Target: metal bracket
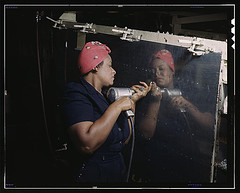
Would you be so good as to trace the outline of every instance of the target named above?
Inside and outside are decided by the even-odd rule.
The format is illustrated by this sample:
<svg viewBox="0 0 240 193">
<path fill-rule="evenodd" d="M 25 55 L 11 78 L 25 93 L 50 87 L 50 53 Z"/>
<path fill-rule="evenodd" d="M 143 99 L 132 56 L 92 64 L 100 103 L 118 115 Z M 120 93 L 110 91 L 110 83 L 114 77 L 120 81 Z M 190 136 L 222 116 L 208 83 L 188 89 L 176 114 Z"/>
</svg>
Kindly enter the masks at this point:
<svg viewBox="0 0 240 193">
<path fill-rule="evenodd" d="M 227 95 L 226 88 L 225 88 L 227 84 L 227 62 L 226 60 L 222 60 L 221 64 L 220 75 L 220 80 L 219 78 L 220 85 L 219 90 L 220 88 L 219 93 L 219 109 L 223 114 L 227 114 L 227 108 L 228 104 Z"/>
<path fill-rule="evenodd" d="M 49 17 L 45 17 L 48 19 L 53 22 L 54 22 L 54 26 L 52 27 L 59 29 L 67 29 L 69 28 L 79 30 L 80 32 L 87 33 L 95 33 L 95 29 L 93 29 L 93 23 L 90 24 L 86 23 L 78 23 L 70 21 L 61 20 L 61 19 L 56 21 Z"/>
<path fill-rule="evenodd" d="M 191 46 L 187 49 L 188 51 L 193 53 L 194 56 L 201 56 L 205 54 L 205 52 L 203 51 L 195 51 L 196 45 L 199 45 L 198 42 L 193 42 Z"/>
<path fill-rule="evenodd" d="M 124 29 L 125 30 L 113 29 L 111 30 L 114 32 L 120 33 L 122 34 L 122 38 L 121 36 L 120 39 L 125 40 L 132 42 L 134 41 L 138 41 L 142 38 L 140 37 L 134 38 L 134 30 L 130 29 L 129 30 L 126 26 Z"/>
<path fill-rule="evenodd" d="M 80 32 L 87 33 L 96 33 L 95 29 L 93 29 L 93 23 L 89 24 L 87 23 L 85 24 L 75 24 L 73 25 L 74 29 L 78 29 L 81 28 L 83 29 L 79 30 Z"/>
<path fill-rule="evenodd" d="M 47 16 L 46 17 L 47 19 L 53 22 L 54 22 L 54 26 L 52 27 L 59 29 L 66 29 L 64 25 L 63 27 L 62 24 L 61 20 L 54 20 L 51 18 Z"/>
<path fill-rule="evenodd" d="M 209 52 L 209 51 L 213 51 L 209 49 L 206 49 L 202 51 L 198 50 L 199 51 L 195 50 L 195 49 L 204 45 L 196 38 L 194 39 L 192 41 L 188 40 L 179 40 L 180 43 L 184 43 L 191 44 L 191 46 L 187 49 L 188 51 L 193 53 L 194 56 L 201 56 Z"/>
<path fill-rule="evenodd" d="M 227 114 L 228 112 L 227 113 L 228 103 L 228 96 L 226 96 L 223 102 L 223 114 Z"/>
</svg>

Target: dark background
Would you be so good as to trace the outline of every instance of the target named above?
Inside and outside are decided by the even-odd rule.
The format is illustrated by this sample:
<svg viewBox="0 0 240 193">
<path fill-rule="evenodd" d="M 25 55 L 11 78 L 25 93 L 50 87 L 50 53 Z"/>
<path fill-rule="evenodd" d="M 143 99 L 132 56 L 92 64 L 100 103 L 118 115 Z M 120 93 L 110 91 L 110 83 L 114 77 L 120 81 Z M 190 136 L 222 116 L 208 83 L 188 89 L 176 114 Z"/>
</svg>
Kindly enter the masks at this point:
<svg viewBox="0 0 240 193">
<path fill-rule="evenodd" d="M 102 25 L 124 27 L 140 30 L 166 32 L 173 33 L 172 14 L 173 11 L 181 11 L 187 13 L 203 14 L 214 13 L 226 13 L 228 19 L 221 21 L 197 23 L 190 25 L 183 26 L 188 29 L 193 29 L 203 31 L 225 34 L 231 46 L 230 22 L 233 12 L 231 7 L 209 7 L 195 6 L 177 7 L 173 6 L 167 7 L 102 7 L 82 7 L 78 8 L 60 7 L 25 7 L 11 6 L 6 9 L 5 41 L 6 39 L 6 61 L 5 66 L 7 95 L 5 98 L 5 107 L 6 140 L 4 140 L 6 144 L 6 180 L 8 188 L 21 187 L 44 187 L 66 185 L 65 172 L 61 172 L 65 164 L 55 152 L 55 149 L 61 148 L 65 141 L 64 134 L 58 112 L 59 97 L 66 82 L 74 78 L 76 58 L 79 51 L 73 51 L 65 48 L 65 41 L 68 41 L 68 47 L 76 47 L 76 37 L 75 32 L 68 30 L 60 30 L 52 28 L 53 23 L 44 17 L 48 16 L 57 20 L 62 13 L 67 10 L 72 10 L 77 11 L 77 21 L 84 23 L 91 23 Z M 232 186 L 231 172 L 228 174 L 224 173 L 222 178 L 227 180 L 226 186 Z M 37 11 L 39 15 L 37 24 L 36 20 Z M 41 79 L 39 76 L 39 69 L 41 72 Z M 43 85 L 39 84 L 40 79 Z M 41 96 L 41 87 L 43 92 Z"/>
</svg>

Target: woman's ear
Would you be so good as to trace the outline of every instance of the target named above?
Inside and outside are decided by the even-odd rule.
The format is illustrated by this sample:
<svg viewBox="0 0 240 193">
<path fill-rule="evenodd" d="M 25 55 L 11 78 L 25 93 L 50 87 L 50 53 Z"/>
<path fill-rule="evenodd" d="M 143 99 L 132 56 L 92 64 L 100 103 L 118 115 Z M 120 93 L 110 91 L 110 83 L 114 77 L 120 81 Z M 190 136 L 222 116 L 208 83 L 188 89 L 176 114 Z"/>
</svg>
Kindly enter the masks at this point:
<svg viewBox="0 0 240 193">
<path fill-rule="evenodd" d="M 172 77 L 172 80 L 175 76 L 175 72 L 171 70 L 171 74 L 170 77 Z"/>
<path fill-rule="evenodd" d="M 97 72 L 98 71 L 98 67 L 94 67 L 93 70 L 93 71 Z"/>
<path fill-rule="evenodd" d="M 173 77 L 175 75 L 175 71 L 173 71 L 170 67 L 172 74 Z"/>
</svg>

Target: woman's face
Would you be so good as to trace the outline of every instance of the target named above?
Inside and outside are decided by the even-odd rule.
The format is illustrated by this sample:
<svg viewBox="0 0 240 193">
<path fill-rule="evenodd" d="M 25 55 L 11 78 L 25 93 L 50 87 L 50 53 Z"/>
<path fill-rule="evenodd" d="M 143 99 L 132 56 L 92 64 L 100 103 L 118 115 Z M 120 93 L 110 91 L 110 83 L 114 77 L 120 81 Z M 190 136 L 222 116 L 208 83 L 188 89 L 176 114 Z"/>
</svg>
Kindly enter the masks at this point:
<svg viewBox="0 0 240 193">
<path fill-rule="evenodd" d="M 112 67 L 112 60 L 109 54 L 104 60 L 102 65 L 98 68 L 98 72 L 97 72 L 99 79 L 101 82 L 103 86 L 108 86 L 113 85 L 114 81 L 114 77 L 116 73 L 116 72 Z"/>
<path fill-rule="evenodd" d="M 173 88 L 173 77 L 174 73 L 167 63 L 164 61 L 158 58 L 157 58 L 153 60 L 151 64 L 152 66 L 153 71 L 153 75 L 157 85 L 158 86 L 162 88 Z"/>
</svg>

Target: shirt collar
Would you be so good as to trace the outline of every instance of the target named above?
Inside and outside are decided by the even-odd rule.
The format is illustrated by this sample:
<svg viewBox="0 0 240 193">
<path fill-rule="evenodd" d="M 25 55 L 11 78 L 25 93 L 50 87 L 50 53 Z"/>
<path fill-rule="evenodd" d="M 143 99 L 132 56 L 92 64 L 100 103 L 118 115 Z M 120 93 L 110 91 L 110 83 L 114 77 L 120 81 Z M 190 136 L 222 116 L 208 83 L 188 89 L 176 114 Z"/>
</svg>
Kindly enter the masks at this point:
<svg viewBox="0 0 240 193">
<path fill-rule="evenodd" d="M 86 88 L 89 93 L 93 94 L 97 94 L 98 92 L 95 88 L 82 77 L 80 77 L 80 81 L 85 88 Z"/>
<path fill-rule="evenodd" d="M 106 98 L 107 88 L 103 88 L 102 90 L 102 94 L 105 96 L 103 96 L 89 83 L 82 77 L 80 77 L 80 81 L 82 84 L 87 90 L 90 94 L 97 95 L 102 99 L 109 104 L 109 103 Z"/>
</svg>

